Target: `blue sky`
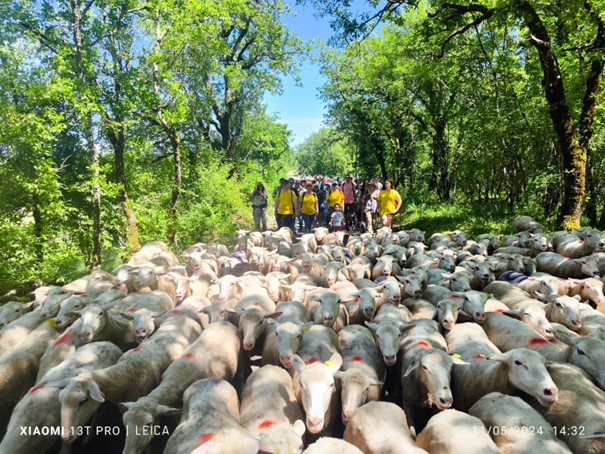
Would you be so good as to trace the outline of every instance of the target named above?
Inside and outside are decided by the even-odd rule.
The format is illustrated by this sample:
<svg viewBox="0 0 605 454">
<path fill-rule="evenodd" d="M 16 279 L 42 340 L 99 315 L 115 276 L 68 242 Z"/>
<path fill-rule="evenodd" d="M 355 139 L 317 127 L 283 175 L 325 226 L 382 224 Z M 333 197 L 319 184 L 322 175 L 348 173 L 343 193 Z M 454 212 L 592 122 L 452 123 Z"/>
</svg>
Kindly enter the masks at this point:
<svg viewBox="0 0 605 454">
<path fill-rule="evenodd" d="M 319 63 L 304 61 L 300 73 L 302 87 L 296 86 L 293 77 L 283 77 L 283 92 L 282 96 L 267 95 L 264 99 L 270 113 L 275 113 L 280 117 L 280 121 L 288 125 L 289 129 L 293 131 L 293 145 L 301 143 L 311 134 L 317 131 L 321 126 L 326 109 L 319 97 L 317 89 L 323 84 L 325 80 L 320 73 Z M 329 18 L 315 18 L 313 8 L 309 5 L 304 6 L 295 4 L 295 0 L 285 0 L 292 9 L 292 13 L 296 16 L 288 15 L 284 16 L 284 21 L 289 29 L 297 34 L 306 41 L 320 39 L 327 41 L 332 33 L 329 24 Z M 319 52 L 314 50 L 315 55 Z"/>
</svg>

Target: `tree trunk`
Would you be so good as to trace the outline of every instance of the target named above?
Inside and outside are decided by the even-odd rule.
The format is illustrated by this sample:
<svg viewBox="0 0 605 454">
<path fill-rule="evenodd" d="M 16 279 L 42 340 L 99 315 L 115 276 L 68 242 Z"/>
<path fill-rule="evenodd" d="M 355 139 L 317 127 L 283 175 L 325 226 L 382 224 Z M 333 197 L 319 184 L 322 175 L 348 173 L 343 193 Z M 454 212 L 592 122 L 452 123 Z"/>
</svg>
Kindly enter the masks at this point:
<svg viewBox="0 0 605 454">
<path fill-rule="evenodd" d="M 521 12 L 525 23 L 531 34 L 531 43 L 537 50 L 544 77 L 542 81 L 546 98 L 550 108 L 550 114 L 558 141 L 563 164 L 563 201 L 557 222 L 557 228 L 564 229 L 579 227 L 585 195 L 586 181 L 586 150 L 580 145 L 565 93 L 562 75 L 555 55 L 551 46 L 551 42 L 547 29 L 531 4 L 525 0 L 516 0 L 516 5 Z"/>
<path fill-rule="evenodd" d="M 445 122 L 443 118 L 437 118 L 433 127 L 435 131 L 433 138 L 433 161 L 434 167 L 433 171 L 438 173 L 439 177 L 436 187 L 439 200 L 443 202 L 450 200 L 450 186 L 448 166 L 448 146 L 445 134 Z"/>
<path fill-rule="evenodd" d="M 89 152 L 91 156 L 92 184 L 91 194 L 92 198 L 92 215 L 93 219 L 92 246 L 92 252 L 88 265 L 92 268 L 98 267 L 101 263 L 101 206 L 100 175 L 99 154 L 97 145 L 95 141 L 94 134 L 92 114 L 86 105 L 87 112 L 84 116 L 83 121 L 83 130 Z M 71 4 L 74 22 L 73 23 L 74 57 L 78 80 L 82 91 L 87 89 L 87 80 L 84 65 L 82 29 L 82 18 L 80 6 L 77 0 L 71 0 Z M 86 96 L 79 96 L 79 102 L 85 102 Z"/>
<path fill-rule="evenodd" d="M 121 124 L 114 129 L 110 127 L 108 129 L 109 140 L 114 150 L 115 160 L 115 166 L 116 180 L 120 186 L 120 202 L 126 221 L 126 231 L 127 249 L 129 254 L 140 249 L 140 245 L 138 227 L 138 221 L 134 212 L 131 208 L 128 195 L 125 168 L 125 160 L 124 156 L 125 148 L 125 137 L 124 128 Z"/>
</svg>

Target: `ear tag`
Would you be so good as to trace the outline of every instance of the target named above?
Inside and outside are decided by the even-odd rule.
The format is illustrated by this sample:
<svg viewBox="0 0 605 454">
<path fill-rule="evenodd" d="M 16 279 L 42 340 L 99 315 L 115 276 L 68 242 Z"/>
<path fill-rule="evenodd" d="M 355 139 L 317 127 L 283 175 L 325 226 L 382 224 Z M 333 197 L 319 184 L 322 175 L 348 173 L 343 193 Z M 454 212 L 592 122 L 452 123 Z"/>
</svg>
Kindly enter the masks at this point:
<svg viewBox="0 0 605 454">
<path fill-rule="evenodd" d="M 307 325 L 303 325 L 302 328 L 302 332 L 308 332 L 310 329 L 311 328 Z"/>
<path fill-rule="evenodd" d="M 457 353 L 455 353 L 450 356 L 455 359 L 460 359 L 461 357 L 461 355 Z"/>
<path fill-rule="evenodd" d="M 335 364 L 335 362 L 330 360 L 328 360 L 323 363 L 327 366 L 334 366 Z"/>
</svg>

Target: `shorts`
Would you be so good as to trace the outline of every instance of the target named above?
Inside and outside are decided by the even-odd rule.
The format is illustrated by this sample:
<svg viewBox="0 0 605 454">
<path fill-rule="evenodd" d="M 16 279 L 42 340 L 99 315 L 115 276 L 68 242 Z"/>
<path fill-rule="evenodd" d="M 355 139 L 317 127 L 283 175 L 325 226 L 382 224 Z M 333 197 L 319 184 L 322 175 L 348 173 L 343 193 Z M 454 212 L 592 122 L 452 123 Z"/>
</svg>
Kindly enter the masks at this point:
<svg viewBox="0 0 605 454">
<path fill-rule="evenodd" d="M 333 226 L 332 228 L 332 232 L 335 232 L 342 231 L 343 227 L 341 226 Z"/>
</svg>

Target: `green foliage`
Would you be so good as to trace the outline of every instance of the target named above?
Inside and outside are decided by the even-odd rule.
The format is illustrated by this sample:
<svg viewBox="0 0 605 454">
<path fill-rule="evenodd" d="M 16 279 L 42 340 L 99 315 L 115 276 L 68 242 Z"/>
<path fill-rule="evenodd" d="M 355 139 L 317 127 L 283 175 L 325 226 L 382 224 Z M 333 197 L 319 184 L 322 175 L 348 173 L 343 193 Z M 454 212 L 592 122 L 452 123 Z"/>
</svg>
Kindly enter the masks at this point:
<svg viewBox="0 0 605 454">
<path fill-rule="evenodd" d="M 352 142 L 348 140 L 332 128 L 321 128 L 318 132 L 311 134 L 303 143 L 298 146 L 295 156 L 299 171 L 299 173 L 304 174 L 342 176 L 349 173 L 353 173 L 355 162 L 355 147 Z"/>
</svg>

